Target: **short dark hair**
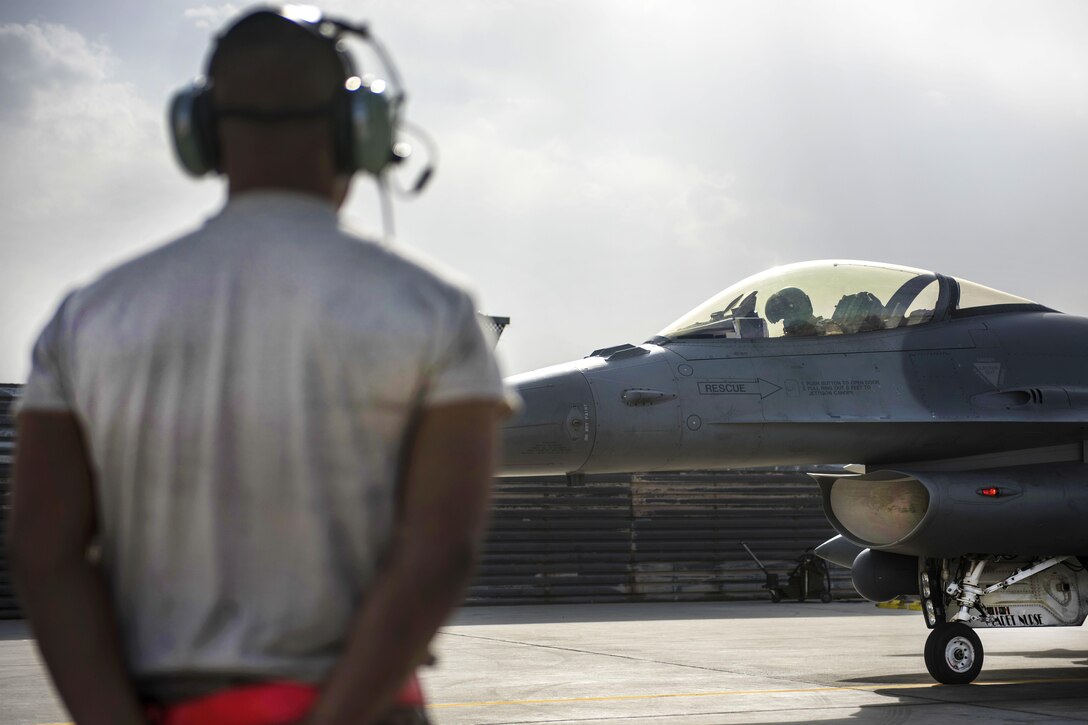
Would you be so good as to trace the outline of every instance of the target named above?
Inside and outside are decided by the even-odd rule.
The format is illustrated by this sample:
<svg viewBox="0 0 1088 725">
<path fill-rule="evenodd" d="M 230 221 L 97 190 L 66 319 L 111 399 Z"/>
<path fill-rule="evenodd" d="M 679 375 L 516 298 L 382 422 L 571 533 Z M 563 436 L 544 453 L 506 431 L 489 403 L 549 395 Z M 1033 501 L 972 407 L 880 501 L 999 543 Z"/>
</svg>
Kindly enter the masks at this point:
<svg viewBox="0 0 1088 725">
<path fill-rule="evenodd" d="M 342 87 L 347 73 L 334 42 L 270 10 L 260 10 L 242 17 L 219 37 L 208 67 L 216 103 L 265 110 L 280 110 L 311 106 L 329 101 L 337 90 Z"/>
</svg>

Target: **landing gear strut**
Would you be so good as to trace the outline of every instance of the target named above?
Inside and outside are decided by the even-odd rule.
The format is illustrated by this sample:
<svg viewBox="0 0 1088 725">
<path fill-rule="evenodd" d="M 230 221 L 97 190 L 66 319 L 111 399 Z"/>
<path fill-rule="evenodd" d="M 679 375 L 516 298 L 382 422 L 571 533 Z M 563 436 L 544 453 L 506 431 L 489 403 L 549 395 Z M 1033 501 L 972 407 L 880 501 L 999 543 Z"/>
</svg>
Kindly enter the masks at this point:
<svg viewBox="0 0 1088 725">
<path fill-rule="evenodd" d="M 1054 567 L 1076 557 L 1067 556 L 1035 557 L 1009 573 L 1013 564 L 1002 562 L 999 557 L 962 557 L 957 560 L 925 559 L 919 575 L 919 587 L 927 626 L 932 630 L 925 644 L 924 657 L 928 671 L 939 682 L 946 684 L 968 684 L 979 675 L 983 664 L 983 647 L 973 627 L 1002 627 L 1062 625 L 1078 625 L 1086 619 L 1076 593 L 1077 578 L 1084 569 L 1069 567 L 1064 573 Z M 1005 591 L 1024 581 L 1042 575 L 1037 592 L 1021 587 L 1010 592 Z M 982 583 L 982 578 L 988 567 L 999 567 L 1001 579 L 988 585 Z"/>
<path fill-rule="evenodd" d="M 980 639 L 970 627 L 958 622 L 939 625 L 932 630 L 925 644 L 924 657 L 928 671 L 937 681 L 946 684 L 966 684 L 972 682 L 982 670 L 984 654 Z"/>
</svg>

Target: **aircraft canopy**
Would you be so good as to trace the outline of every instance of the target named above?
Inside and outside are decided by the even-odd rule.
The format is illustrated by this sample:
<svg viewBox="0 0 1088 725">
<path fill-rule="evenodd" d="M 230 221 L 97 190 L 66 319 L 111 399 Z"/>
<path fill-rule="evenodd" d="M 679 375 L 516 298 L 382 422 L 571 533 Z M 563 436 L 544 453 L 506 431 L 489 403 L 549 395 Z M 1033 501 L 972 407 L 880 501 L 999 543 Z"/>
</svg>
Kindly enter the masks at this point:
<svg viewBox="0 0 1088 725">
<path fill-rule="evenodd" d="M 815 261 L 777 267 L 738 282 L 672 323 L 660 332 L 658 336 L 675 339 L 724 338 L 763 338 L 844 335 L 924 324 L 932 319 L 940 296 L 941 285 L 936 274 L 924 270 L 887 264 L 853 261 Z M 1031 301 L 957 278 L 960 292 L 959 309 L 1009 304 L 1032 305 Z"/>
</svg>

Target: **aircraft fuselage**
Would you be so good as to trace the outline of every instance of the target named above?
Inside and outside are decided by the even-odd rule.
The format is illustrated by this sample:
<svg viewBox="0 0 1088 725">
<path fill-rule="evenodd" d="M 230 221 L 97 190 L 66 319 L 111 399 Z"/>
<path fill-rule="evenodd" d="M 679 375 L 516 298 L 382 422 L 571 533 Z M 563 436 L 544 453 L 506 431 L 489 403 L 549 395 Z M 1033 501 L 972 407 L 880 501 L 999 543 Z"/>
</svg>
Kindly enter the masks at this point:
<svg viewBox="0 0 1088 725">
<path fill-rule="evenodd" d="M 607 349 L 584 359 L 511 378 L 526 407 L 505 429 L 502 475 L 529 475 L 735 468 L 749 466 L 839 463 L 878 464 L 933 460 L 1047 446 L 1080 446 L 1088 425 L 1088 319 L 1053 313 L 1028 312 L 987 315 L 853 336 L 679 341 Z"/>
</svg>

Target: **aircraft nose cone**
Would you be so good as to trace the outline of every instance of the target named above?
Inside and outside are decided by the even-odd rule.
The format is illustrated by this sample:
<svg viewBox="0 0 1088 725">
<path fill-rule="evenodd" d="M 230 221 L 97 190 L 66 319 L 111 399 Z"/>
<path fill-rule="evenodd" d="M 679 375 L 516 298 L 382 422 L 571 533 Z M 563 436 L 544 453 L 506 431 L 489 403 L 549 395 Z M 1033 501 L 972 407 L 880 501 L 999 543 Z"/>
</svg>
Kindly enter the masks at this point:
<svg viewBox="0 0 1088 725">
<path fill-rule="evenodd" d="M 562 474 L 578 470 L 588 458 L 595 437 L 596 415 L 590 386 L 585 376 L 576 366 L 562 365 L 511 378 L 507 381 L 521 397 L 523 406 L 520 412 L 508 421 L 502 431 L 502 452 L 501 475 L 541 475 Z"/>
</svg>

